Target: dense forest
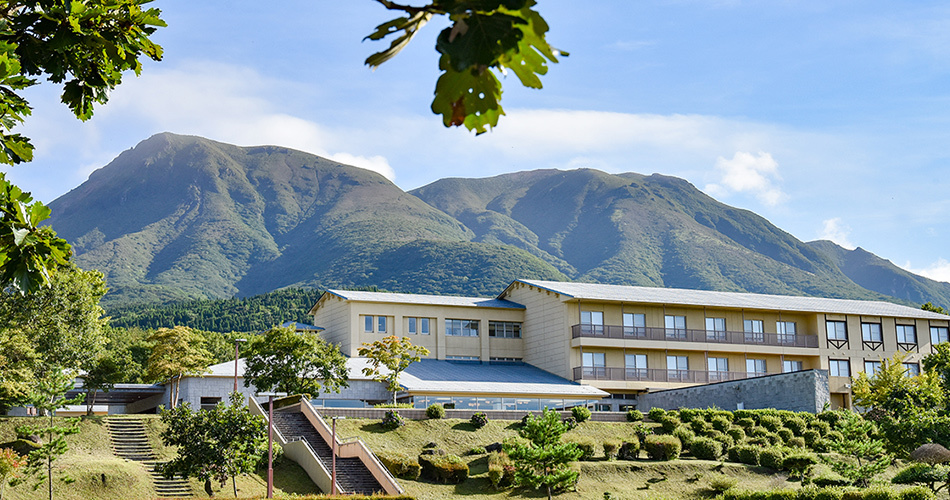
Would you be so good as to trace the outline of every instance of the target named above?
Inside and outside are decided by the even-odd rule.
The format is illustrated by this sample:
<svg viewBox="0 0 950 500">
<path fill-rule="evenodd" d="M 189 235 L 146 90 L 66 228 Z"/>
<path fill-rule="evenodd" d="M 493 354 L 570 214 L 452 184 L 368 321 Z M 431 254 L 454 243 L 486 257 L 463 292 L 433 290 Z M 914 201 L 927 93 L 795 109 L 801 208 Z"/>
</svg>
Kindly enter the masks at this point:
<svg viewBox="0 0 950 500">
<path fill-rule="evenodd" d="M 215 332 L 235 332 L 258 333 L 288 321 L 310 324 L 313 319 L 306 314 L 322 293 L 322 290 L 293 288 L 280 290 L 252 297 L 209 300 L 193 300 L 164 305 L 142 305 L 111 307 L 106 310 L 112 327 L 152 329 L 185 325 L 200 330 Z"/>
</svg>

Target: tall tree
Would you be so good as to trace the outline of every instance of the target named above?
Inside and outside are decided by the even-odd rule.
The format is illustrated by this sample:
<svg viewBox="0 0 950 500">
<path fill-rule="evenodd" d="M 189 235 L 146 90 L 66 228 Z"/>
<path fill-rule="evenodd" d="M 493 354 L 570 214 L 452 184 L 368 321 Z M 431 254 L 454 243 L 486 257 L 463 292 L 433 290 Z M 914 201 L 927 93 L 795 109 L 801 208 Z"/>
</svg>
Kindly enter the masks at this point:
<svg viewBox="0 0 950 500">
<path fill-rule="evenodd" d="M 0 4 L 0 164 L 11 165 L 31 161 L 34 149 L 28 138 L 11 131 L 32 112 L 23 90 L 40 83 L 37 77 L 44 76 L 51 82 L 63 85 L 62 101 L 78 119 L 85 120 L 92 116 L 94 105 L 106 103 L 110 91 L 121 83 L 123 72 L 130 70 L 138 74 L 143 69 L 139 57 L 161 60 L 162 48 L 149 39 L 157 27 L 164 26 L 159 9 L 142 9 L 150 0 L 22 0 Z M 0 175 L 0 285 L 9 286 L 22 293 L 33 291 L 50 283 L 50 270 L 65 263 L 70 254 L 70 246 L 50 229 L 38 225 L 49 216 L 49 209 Z"/>
<path fill-rule="evenodd" d="M 170 405 L 173 409 L 177 404 L 181 378 L 186 375 L 197 375 L 205 372 L 213 359 L 211 355 L 204 347 L 204 339 L 190 328 L 182 326 L 176 326 L 172 328 L 160 328 L 147 339 L 153 344 L 151 355 L 148 360 L 147 379 L 154 381 L 168 381 L 172 384 Z"/>
<path fill-rule="evenodd" d="M 237 494 L 235 476 L 253 471 L 267 449 L 265 420 L 261 417 L 252 415 L 243 402 L 240 394 L 232 392 L 229 404 L 220 403 L 211 410 L 193 411 L 187 402 L 171 410 L 163 410 L 161 418 L 166 427 L 160 435 L 165 445 L 178 447 L 178 455 L 162 466 L 161 471 L 167 478 L 177 475 L 197 478 L 205 481 L 216 480 L 223 486 L 230 477 L 235 498 Z"/>
<path fill-rule="evenodd" d="M 429 350 L 425 347 L 413 345 L 408 337 L 387 336 L 372 343 L 363 343 L 357 354 L 370 359 L 370 366 L 363 368 L 363 373 L 368 376 L 372 376 L 375 380 L 386 383 L 388 389 L 393 395 L 393 404 L 396 405 L 396 394 L 400 387 L 398 381 L 399 377 L 412 363 L 420 361 L 421 357 L 429 354 Z"/>
<path fill-rule="evenodd" d="M 531 444 L 518 444 L 507 447 L 506 451 L 515 464 L 516 468 L 514 482 L 519 485 L 536 489 L 544 487 L 550 500 L 555 492 L 575 485 L 580 474 L 569 467 L 569 463 L 579 459 L 582 453 L 575 443 L 562 443 L 561 438 L 569 429 L 566 423 L 562 422 L 558 412 L 545 408 L 542 416 L 530 416 L 519 430 L 520 436 L 528 440 Z"/>
<path fill-rule="evenodd" d="M 29 339 L 20 329 L 0 330 L 0 414 L 4 414 L 12 407 L 26 403 L 34 382 L 34 371 L 37 365 L 37 356 Z"/>
<path fill-rule="evenodd" d="M 388 9 L 402 12 L 406 15 L 379 25 L 366 39 L 381 40 L 396 34 L 389 47 L 366 58 L 366 64 L 375 68 L 397 55 L 434 16 L 444 16 L 452 23 L 438 35 L 435 48 L 440 53 L 439 68 L 442 73 L 436 82 L 435 96 L 431 106 L 433 112 L 441 115 L 445 126 L 463 126 L 480 134 L 497 125 L 500 116 L 505 114 L 500 104 L 502 85 L 495 73 L 513 72 L 525 87 L 542 88 L 540 76 L 547 73 L 548 62 L 557 63 L 557 57 L 569 55 L 552 47 L 546 40 L 548 24 L 534 8 L 536 0 L 432 0 L 429 4 L 418 7 L 400 4 L 389 0 L 375 0 Z"/>
<path fill-rule="evenodd" d="M 336 345 L 326 342 L 314 333 L 308 332 L 296 333 L 294 326 L 272 328 L 260 336 L 252 338 L 246 351 L 245 362 L 244 383 L 245 387 L 254 386 L 259 391 L 277 391 L 292 394 L 307 394 L 317 396 L 321 390 L 327 392 L 337 392 L 348 386 L 348 373 L 345 358 Z"/>
</svg>

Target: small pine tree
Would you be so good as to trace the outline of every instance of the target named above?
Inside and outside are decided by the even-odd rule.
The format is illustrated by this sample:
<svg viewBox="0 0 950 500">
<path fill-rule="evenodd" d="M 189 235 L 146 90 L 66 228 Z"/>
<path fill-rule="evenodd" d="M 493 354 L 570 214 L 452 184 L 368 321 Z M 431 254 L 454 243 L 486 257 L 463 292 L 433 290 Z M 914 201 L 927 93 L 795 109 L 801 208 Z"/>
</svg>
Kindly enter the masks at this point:
<svg viewBox="0 0 950 500">
<path fill-rule="evenodd" d="M 528 440 L 529 444 L 521 443 L 506 447 L 506 451 L 516 467 L 514 479 L 515 484 L 536 489 L 545 486 L 549 500 L 553 497 L 553 492 L 568 488 L 576 484 L 579 473 L 569 468 L 569 463 L 580 459 L 581 451 L 575 443 L 561 443 L 561 437 L 569 428 L 561 421 L 559 413 L 546 408 L 540 417 L 530 416 L 519 430 L 520 436 Z"/>
</svg>

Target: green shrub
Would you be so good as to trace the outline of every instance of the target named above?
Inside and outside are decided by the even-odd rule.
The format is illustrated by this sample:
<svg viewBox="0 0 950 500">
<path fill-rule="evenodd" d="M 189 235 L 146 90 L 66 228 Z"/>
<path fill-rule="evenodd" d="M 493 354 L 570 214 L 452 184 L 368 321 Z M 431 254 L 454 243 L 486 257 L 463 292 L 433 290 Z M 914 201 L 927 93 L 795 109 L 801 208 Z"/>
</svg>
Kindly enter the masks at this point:
<svg viewBox="0 0 950 500">
<path fill-rule="evenodd" d="M 789 471 L 790 475 L 794 477 L 802 478 L 809 468 L 817 463 L 818 459 L 814 454 L 808 453 L 792 453 L 784 457 L 782 469 Z"/>
<path fill-rule="evenodd" d="M 634 409 L 627 411 L 626 416 L 628 422 L 638 422 L 642 421 L 644 417 L 643 413 L 639 410 Z"/>
<path fill-rule="evenodd" d="M 863 496 L 863 500 L 899 500 L 899 493 L 893 490 L 879 487 L 865 489 Z"/>
<path fill-rule="evenodd" d="M 483 412 L 477 412 L 472 415 L 470 421 L 471 425 L 477 429 L 484 427 L 489 421 L 488 416 Z"/>
<path fill-rule="evenodd" d="M 711 418 L 710 422 L 714 429 L 722 432 L 726 432 L 732 425 L 728 418 L 722 415 L 718 415 Z"/>
<path fill-rule="evenodd" d="M 760 426 L 754 426 L 747 430 L 747 434 L 752 437 L 767 437 L 770 433 L 770 431 L 764 427 Z"/>
<path fill-rule="evenodd" d="M 800 436 L 802 432 L 806 429 L 806 422 L 801 418 L 797 416 L 787 419 L 784 423 L 784 427 L 792 431 L 796 436 Z"/>
<path fill-rule="evenodd" d="M 477 446 L 479 447 L 474 447 L 469 450 L 469 455 L 479 455 L 487 453 L 486 449 L 483 447 Z"/>
<path fill-rule="evenodd" d="M 815 420 L 809 424 L 808 428 L 819 432 L 821 436 L 825 436 L 832 428 L 831 424 L 823 420 Z M 803 434 L 807 431 L 803 431 Z"/>
<path fill-rule="evenodd" d="M 660 421 L 661 426 L 666 433 L 672 433 L 675 429 L 681 425 L 681 421 L 677 417 L 669 415 L 664 415 Z"/>
<path fill-rule="evenodd" d="M 840 442 L 844 441 L 844 435 L 840 432 L 835 430 L 831 430 L 825 435 L 825 439 L 831 442 Z"/>
<path fill-rule="evenodd" d="M 724 445 L 724 449 L 734 446 L 735 440 L 729 435 L 724 433 L 717 430 L 713 430 L 709 432 L 704 436 L 713 439 Z"/>
<path fill-rule="evenodd" d="M 581 406 L 576 406 L 571 408 L 572 415 L 578 423 L 586 422 L 591 416 L 591 411 L 587 407 Z"/>
<path fill-rule="evenodd" d="M 892 478 L 891 482 L 895 484 L 937 484 L 945 482 L 950 474 L 950 467 L 939 465 L 932 465 L 924 463 L 914 463 L 901 470 Z"/>
<path fill-rule="evenodd" d="M 804 438 L 796 436 L 788 440 L 786 443 L 787 446 L 797 448 L 805 448 L 806 444 Z"/>
<path fill-rule="evenodd" d="M 679 417 L 683 422 L 688 424 L 695 418 L 702 418 L 702 410 L 695 408 L 680 408 L 678 411 Z"/>
<path fill-rule="evenodd" d="M 713 429 L 712 425 L 705 421 L 704 419 L 698 417 L 691 420 L 689 424 L 694 433 L 698 435 L 704 435 Z"/>
<path fill-rule="evenodd" d="M 649 409 L 648 414 L 649 418 L 653 421 L 659 423 L 662 418 L 667 412 L 663 408 L 656 407 Z"/>
<path fill-rule="evenodd" d="M 816 486 L 824 488 L 829 487 L 849 486 L 851 482 L 838 474 L 830 473 L 825 473 L 812 478 L 810 482 Z"/>
<path fill-rule="evenodd" d="M 821 438 L 821 434 L 818 430 L 810 428 L 802 433 L 802 436 L 807 446 L 811 447 Z"/>
<path fill-rule="evenodd" d="M 708 437 L 700 437 L 695 439 L 694 439 L 690 445 L 690 452 L 696 459 L 711 460 L 717 460 L 723 455 L 723 444 L 720 442 Z"/>
<path fill-rule="evenodd" d="M 381 452 L 376 454 L 381 463 L 386 467 L 393 476 L 406 479 L 416 480 L 420 477 L 421 470 L 420 464 L 418 460 L 403 453 L 393 452 Z"/>
<path fill-rule="evenodd" d="M 673 460 L 678 458 L 682 449 L 682 445 L 679 439 L 674 436 L 664 435 L 648 435 L 642 446 L 646 451 L 649 458 L 653 460 L 660 460 L 664 461 Z"/>
<path fill-rule="evenodd" d="M 759 464 L 774 470 L 782 470 L 785 454 L 780 448 L 774 447 L 766 448 L 760 451 L 759 456 Z"/>
<path fill-rule="evenodd" d="M 688 426 L 682 424 L 672 431 L 672 435 L 677 438 L 678 438 L 684 448 L 688 448 L 696 436 Z"/>
<path fill-rule="evenodd" d="M 405 425 L 405 421 L 403 417 L 400 416 L 396 410 L 389 410 L 385 412 L 384 416 L 381 421 L 381 425 L 386 429 L 393 430 Z"/>
<path fill-rule="evenodd" d="M 580 460 L 584 461 L 588 461 L 593 459 L 597 445 L 593 440 L 589 439 L 582 439 L 574 442 L 578 448 L 582 452 Z"/>
<path fill-rule="evenodd" d="M 935 494 L 928 488 L 921 486 L 916 486 L 904 489 L 899 492 L 899 500 L 932 500 L 935 498 Z"/>
<path fill-rule="evenodd" d="M 428 479 L 441 483 L 457 484 L 463 482 L 468 477 L 469 469 L 467 465 L 462 459 L 455 455 L 419 455 L 419 461 L 422 471 L 422 476 Z"/>
<path fill-rule="evenodd" d="M 572 430 L 576 428 L 578 426 L 578 422 L 577 419 L 572 416 L 569 416 L 562 419 L 562 423 L 565 424 L 565 425 L 568 430 Z"/>
<path fill-rule="evenodd" d="M 784 444 L 786 444 L 795 436 L 793 432 L 789 429 L 785 428 L 780 428 L 776 433 L 781 439 Z"/>
<path fill-rule="evenodd" d="M 733 422 L 737 425 L 747 430 L 755 426 L 755 422 L 752 418 L 748 417 L 738 418 Z"/>
<path fill-rule="evenodd" d="M 617 458 L 618 452 L 622 442 L 615 440 L 608 440 L 603 443 L 603 447 L 604 455 L 607 460 L 613 460 Z"/>
<path fill-rule="evenodd" d="M 781 419 L 776 416 L 764 415 L 759 418 L 759 425 L 765 428 L 770 431 L 775 432 L 783 426 Z"/>
<path fill-rule="evenodd" d="M 426 410 L 426 416 L 430 419 L 440 419 L 444 418 L 446 414 L 445 410 L 443 406 L 439 404 L 433 404 L 428 406 Z"/>
<path fill-rule="evenodd" d="M 757 446 L 745 445 L 738 445 L 728 450 L 729 460 L 733 462 L 742 463 L 749 465 L 758 465 L 759 461 L 759 453 L 761 448 Z"/>
<path fill-rule="evenodd" d="M 732 437 L 735 442 L 738 443 L 742 441 L 746 438 L 746 434 L 745 430 L 741 427 L 737 426 L 733 426 L 728 428 L 726 432 L 730 437 Z"/>
<path fill-rule="evenodd" d="M 738 483 L 738 479 L 724 475 L 720 475 L 709 480 L 709 488 L 716 493 L 722 493 L 735 487 Z"/>
<path fill-rule="evenodd" d="M 625 460 L 635 460 L 639 458 L 640 442 L 636 437 L 623 441 L 619 450 L 619 458 Z"/>
<path fill-rule="evenodd" d="M 488 476 L 491 483 L 494 488 L 499 489 L 506 488 L 512 485 L 515 469 L 514 465 L 506 453 L 502 452 L 492 452 L 488 458 Z"/>
<path fill-rule="evenodd" d="M 799 490 L 798 499 L 796 500 L 841 500 L 844 492 L 840 489 L 836 488 L 829 488 L 809 486 Z"/>
<path fill-rule="evenodd" d="M 644 442 L 647 435 L 653 434 L 653 429 L 641 423 L 637 423 L 634 427 L 634 431 L 640 443 Z"/>
</svg>

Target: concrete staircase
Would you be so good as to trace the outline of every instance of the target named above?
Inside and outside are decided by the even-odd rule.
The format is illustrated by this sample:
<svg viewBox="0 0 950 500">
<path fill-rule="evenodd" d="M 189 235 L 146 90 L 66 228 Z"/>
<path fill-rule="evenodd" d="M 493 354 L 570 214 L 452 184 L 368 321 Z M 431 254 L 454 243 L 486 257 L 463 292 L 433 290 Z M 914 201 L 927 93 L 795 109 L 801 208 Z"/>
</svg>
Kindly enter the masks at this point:
<svg viewBox="0 0 950 500">
<path fill-rule="evenodd" d="M 149 444 L 144 424 L 141 419 L 129 418 L 112 418 L 104 419 L 105 426 L 109 433 L 114 454 L 118 457 L 141 463 L 151 475 L 153 484 L 159 497 L 192 497 L 193 493 L 187 481 L 181 478 L 166 479 L 156 468 L 164 462 L 157 461 L 157 457 Z"/>
<path fill-rule="evenodd" d="M 313 427 L 304 414 L 298 411 L 283 411 L 279 410 L 274 412 L 274 425 L 287 440 L 303 439 L 309 444 L 329 472 L 332 468 L 332 452 L 329 445 Z M 378 492 L 384 492 L 383 488 L 358 457 L 348 458 L 342 458 L 338 455 L 336 460 L 337 482 L 343 493 L 351 494 L 355 493 L 368 495 Z"/>
</svg>

